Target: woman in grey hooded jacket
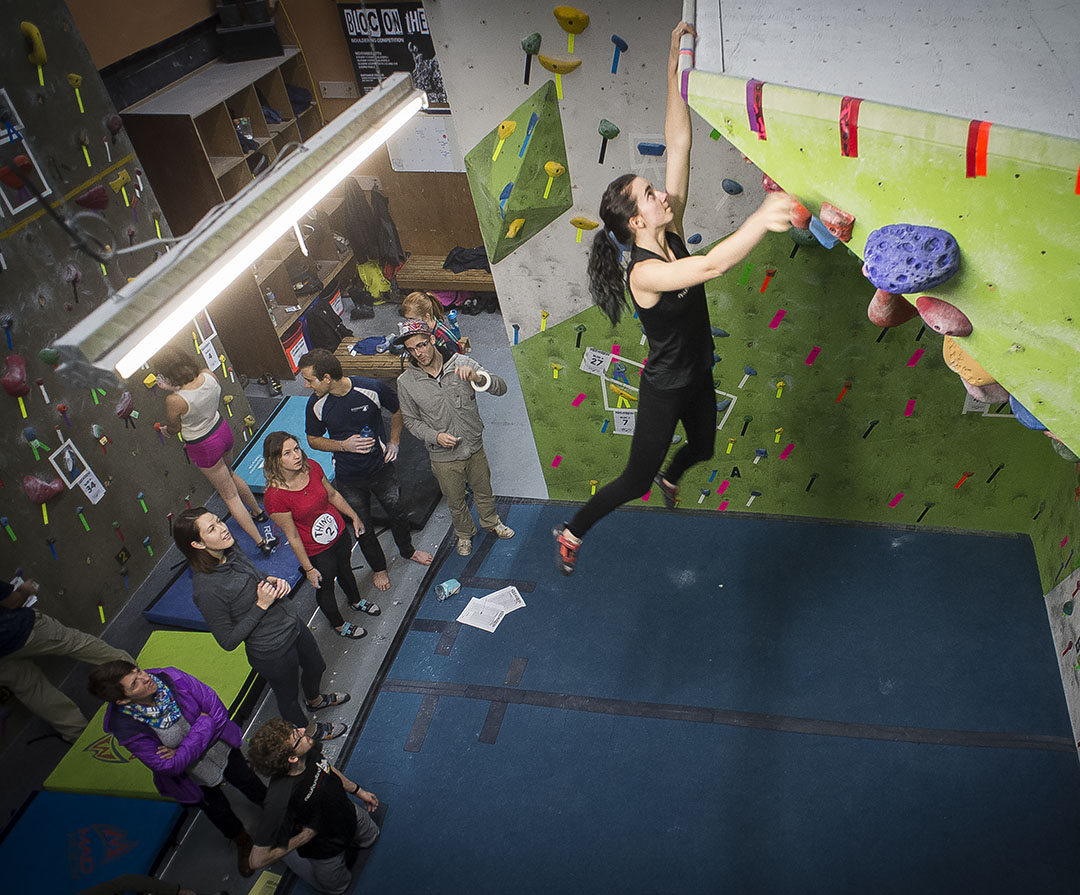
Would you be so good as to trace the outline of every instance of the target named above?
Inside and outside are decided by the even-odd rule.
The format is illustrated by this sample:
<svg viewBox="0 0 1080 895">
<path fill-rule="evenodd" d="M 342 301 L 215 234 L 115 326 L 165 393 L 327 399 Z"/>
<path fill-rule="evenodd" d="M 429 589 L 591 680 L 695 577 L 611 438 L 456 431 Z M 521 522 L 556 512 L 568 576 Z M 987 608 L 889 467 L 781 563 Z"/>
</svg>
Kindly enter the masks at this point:
<svg viewBox="0 0 1080 895">
<path fill-rule="evenodd" d="M 174 540 L 192 568 L 194 602 L 220 646 L 230 652 L 243 643 L 250 666 L 270 684 L 282 716 L 301 729 L 309 727 L 308 713 L 300 706 L 299 689 L 304 691 L 307 711 L 315 711 L 346 703 L 349 693 L 320 693 L 322 675 L 326 667 L 316 642 L 288 595 L 291 589 L 287 581 L 261 573 L 236 545 L 226 523 L 204 507 L 194 507 L 178 513 L 174 527 Z M 347 725 L 340 722 L 319 722 L 310 732 L 314 739 L 332 739 L 346 733 Z"/>
</svg>

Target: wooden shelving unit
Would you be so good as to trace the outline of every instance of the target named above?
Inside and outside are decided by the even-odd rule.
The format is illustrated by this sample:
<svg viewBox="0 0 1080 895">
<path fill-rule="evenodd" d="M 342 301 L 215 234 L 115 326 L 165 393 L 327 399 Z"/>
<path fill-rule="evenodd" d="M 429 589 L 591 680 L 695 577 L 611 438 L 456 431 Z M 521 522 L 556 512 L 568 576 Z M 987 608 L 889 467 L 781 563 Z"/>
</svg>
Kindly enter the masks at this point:
<svg viewBox="0 0 1080 895">
<path fill-rule="evenodd" d="M 299 244 L 291 232 L 282 237 L 254 266 L 252 276 L 241 278 L 211 304 L 210 312 L 236 371 L 252 376 L 270 373 L 280 378 L 291 378 L 294 374 L 286 353 L 284 340 L 314 301 L 351 277 L 354 267 L 354 257 L 350 249 L 340 253 L 331 231 L 343 231 L 344 206 L 341 198 L 330 196 L 320 202 L 315 219 L 304 218 L 301 222 L 309 255 L 304 259 Z M 295 293 L 288 265 L 305 259 L 316 280 L 312 289 L 301 294 Z M 272 319 L 266 303 L 267 296 L 271 291 L 274 295 L 277 308 Z"/>
<path fill-rule="evenodd" d="M 272 163 L 288 144 L 309 138 L 324 125 L 314 98 L 316 89 L 298 47 L 286 47 L 282 56 L 239 63 L 214 61 L 121 112 L 127 131 L 159 199 L 163 213 L 174 233 L 187 233 L 211 208 L 236 195 L 253 178 L 247 161 L 258 151 Z M 307 89 L 314 99 L 307 108 L 294 112 L 286 88 L 287 84 Z M 245 154 L 237 135 L 236 120 L 247 118 L 258 149 Z M 267 120 L 262 103 L 279 114 L 282 121 Z"/>
</svg>

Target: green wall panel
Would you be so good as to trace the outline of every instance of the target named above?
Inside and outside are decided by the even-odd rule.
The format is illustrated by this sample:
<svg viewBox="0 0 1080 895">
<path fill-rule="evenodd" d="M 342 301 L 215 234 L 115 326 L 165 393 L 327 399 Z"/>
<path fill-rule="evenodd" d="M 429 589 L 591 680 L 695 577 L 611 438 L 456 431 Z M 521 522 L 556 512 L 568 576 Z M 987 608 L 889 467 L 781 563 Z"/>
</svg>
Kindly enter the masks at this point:
<svg viewBox="0 0 1080 895">
<path fill-rule="evenodd" d="M 963 255 L 959 275 L 930 293 L 959 307 L 971 320 L 975 330 L 962 347 L 1075 451 L 1080 452 L 1080 292 L 1080 195 L 1076 195 L 1080 148 L 1078 141 L 995 125 L 989 132 L 986 177 L 966 178 L 968 120 L 863 101 L 858 116 L 858 158 L 841 156 L 838 123 L 841 97 L 772 84 L 764 85 L 762 105 L 768 138 L 762 141 L 749 127 L 744 79 L 695 71 L 689 75 L 688 103 L 724 137 L 816 214 L 824 200 L 856 216 L 850 250 L 861 257 L 868 233 L 886 224 L 909 223 L 941 227 L 955 235 Z M 847 303 L 833 324 L 843 326 L 847 316 L 863 318 L 875 288 L 864 280 L 852 284 Z M 918 329 L 918 319 L 906 325 Z"/>
</svg>

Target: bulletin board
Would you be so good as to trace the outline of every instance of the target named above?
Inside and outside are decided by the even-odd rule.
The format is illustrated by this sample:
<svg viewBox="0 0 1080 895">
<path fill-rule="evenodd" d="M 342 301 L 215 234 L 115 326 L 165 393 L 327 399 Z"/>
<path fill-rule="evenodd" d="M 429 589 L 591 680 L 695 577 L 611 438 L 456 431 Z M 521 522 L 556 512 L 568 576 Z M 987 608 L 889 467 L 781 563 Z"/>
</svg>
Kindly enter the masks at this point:
<svg viewBox="0 0 1080 895">
<path fill-rule="evenodd" d="M 387 148 L 393 170 L 405 172 L 465 172 L 464 158 L 460 150 L 451 114 L 421 114 L 413 117 L 410 122 L 387 142 Z"/>
</svg>

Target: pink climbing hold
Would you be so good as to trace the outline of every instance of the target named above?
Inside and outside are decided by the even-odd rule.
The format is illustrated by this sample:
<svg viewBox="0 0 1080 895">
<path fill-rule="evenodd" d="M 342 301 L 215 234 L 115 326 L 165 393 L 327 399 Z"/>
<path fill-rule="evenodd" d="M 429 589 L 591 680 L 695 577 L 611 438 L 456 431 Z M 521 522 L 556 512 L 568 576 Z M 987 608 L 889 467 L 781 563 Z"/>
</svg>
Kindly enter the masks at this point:
<svg viewBox="0 0 1080 895">
<path fill-rule="evenodd" d="M 718 509 L 720 511 L 725 511 L 728 506 L 728 500 L 724 500 L 719 504 Z"/>
<path fill-rule="evenodd" d="M 870 322 L 879 327 L 894 327 L 904 324 L 919 314 L 918 310 L 900 294 L 890 293 L 878 288 L 867 309 L 867 315 Z"/>
<path fill-rule="evenodd" d="M 888 506 L 891 508 L 895 508 L 904 497 L 904 492 L 898 492 L 894 498 L 889 502 Z"/>
<path fill-rule="evenodd" d="M 730 484 L 729 480 L 723 480 L 720 486 L 718 487 L 717 492 L 718 495 L 722 495 L 729 485 Z"/>
<path fill-rule="evenodd" d="M 1067 534 L 1064 539 L 1060 542 L 1060 548 L 1064 548 L 1068 542 L 1069 541 L 1069 537 Z"/>
<path fill-rule="evenodd" d="M 648 502 L 651 496 L 651 489 L 648 491 L 642 496 L 641 500 L 644 502 Z"/>
<path fill-rule="evenodd" d="M 572 406 L 578 407 L 586 397 L 585 393 L 579 393 L 576 398 L 572 402 Z"/>
<path fill-rule="evenodd" d="M 611 350 L 611 354 L 616 356 L 620 356 L 620 347 L 618 343 L 613 343 Z"/>
<path fill-rule="evenodd" d="M 805 365 L 812 365 L 818 356 L 820 354 L 821 350 L 820 346 L 814 346 L 804 361 Z"/>
<path fill-rule="evenodd" d="M 786 310 L 781 308 L 776 313 L 768 325 L 772 329 L 776 329 L 786 314 Z"/>
<path fill-rule="evenodd" d="M 957 337 L 969 336 L 973 330 L 972 324 L 967 316 L 952 304 L 932 296 L 922 295 L 916 301 L 916 307 L 919 314 L 928 327 L 941 334 Z"/>
<path fill-rule="evenodd" d="M 64 483 L 58 476 L 50 480 L 46 480 L 36 475 L 27 475 L 23 478 L 22 485 L 28 498 L 35 504 L 43 504 L 48 500 L 62 493 L 66 490 Z"/>
<path fill-rule="evenodd" d="M 925 352 L 921 348 L 916 350 L 908 361 L 907 364 L 908 367 L 915 367 Z"/>
<path fill-rule="evenodd" d="M 779 456 L 779 460 L 784 460 L 788 458 L 792 452 L 794 448 L 794 443 L 789 443 L 784 449 Z"/>
<path fill-rule="evenodd" d="M 28 395 L 30 390 L 26 368 L 26 360 L 21 355 L 13 354 L 5 357 L 6 371 L 0 379 L 0 383 L 7 394 L 13 397 L 19 397 Z"/>
<path fill-rule="evenodd" d="M 916 399 L 910 399 L 907 403 L 904 413 L 904 417 L 910 417 L 913 413 L 916 402 Z"/>
<path fill-rule="evenodd" d="M 560 464 L 562 460 L 562 455 L 556 455 L 553 460 L 551 464 L 552 468 L 557 468 Z"/>
</svg>

